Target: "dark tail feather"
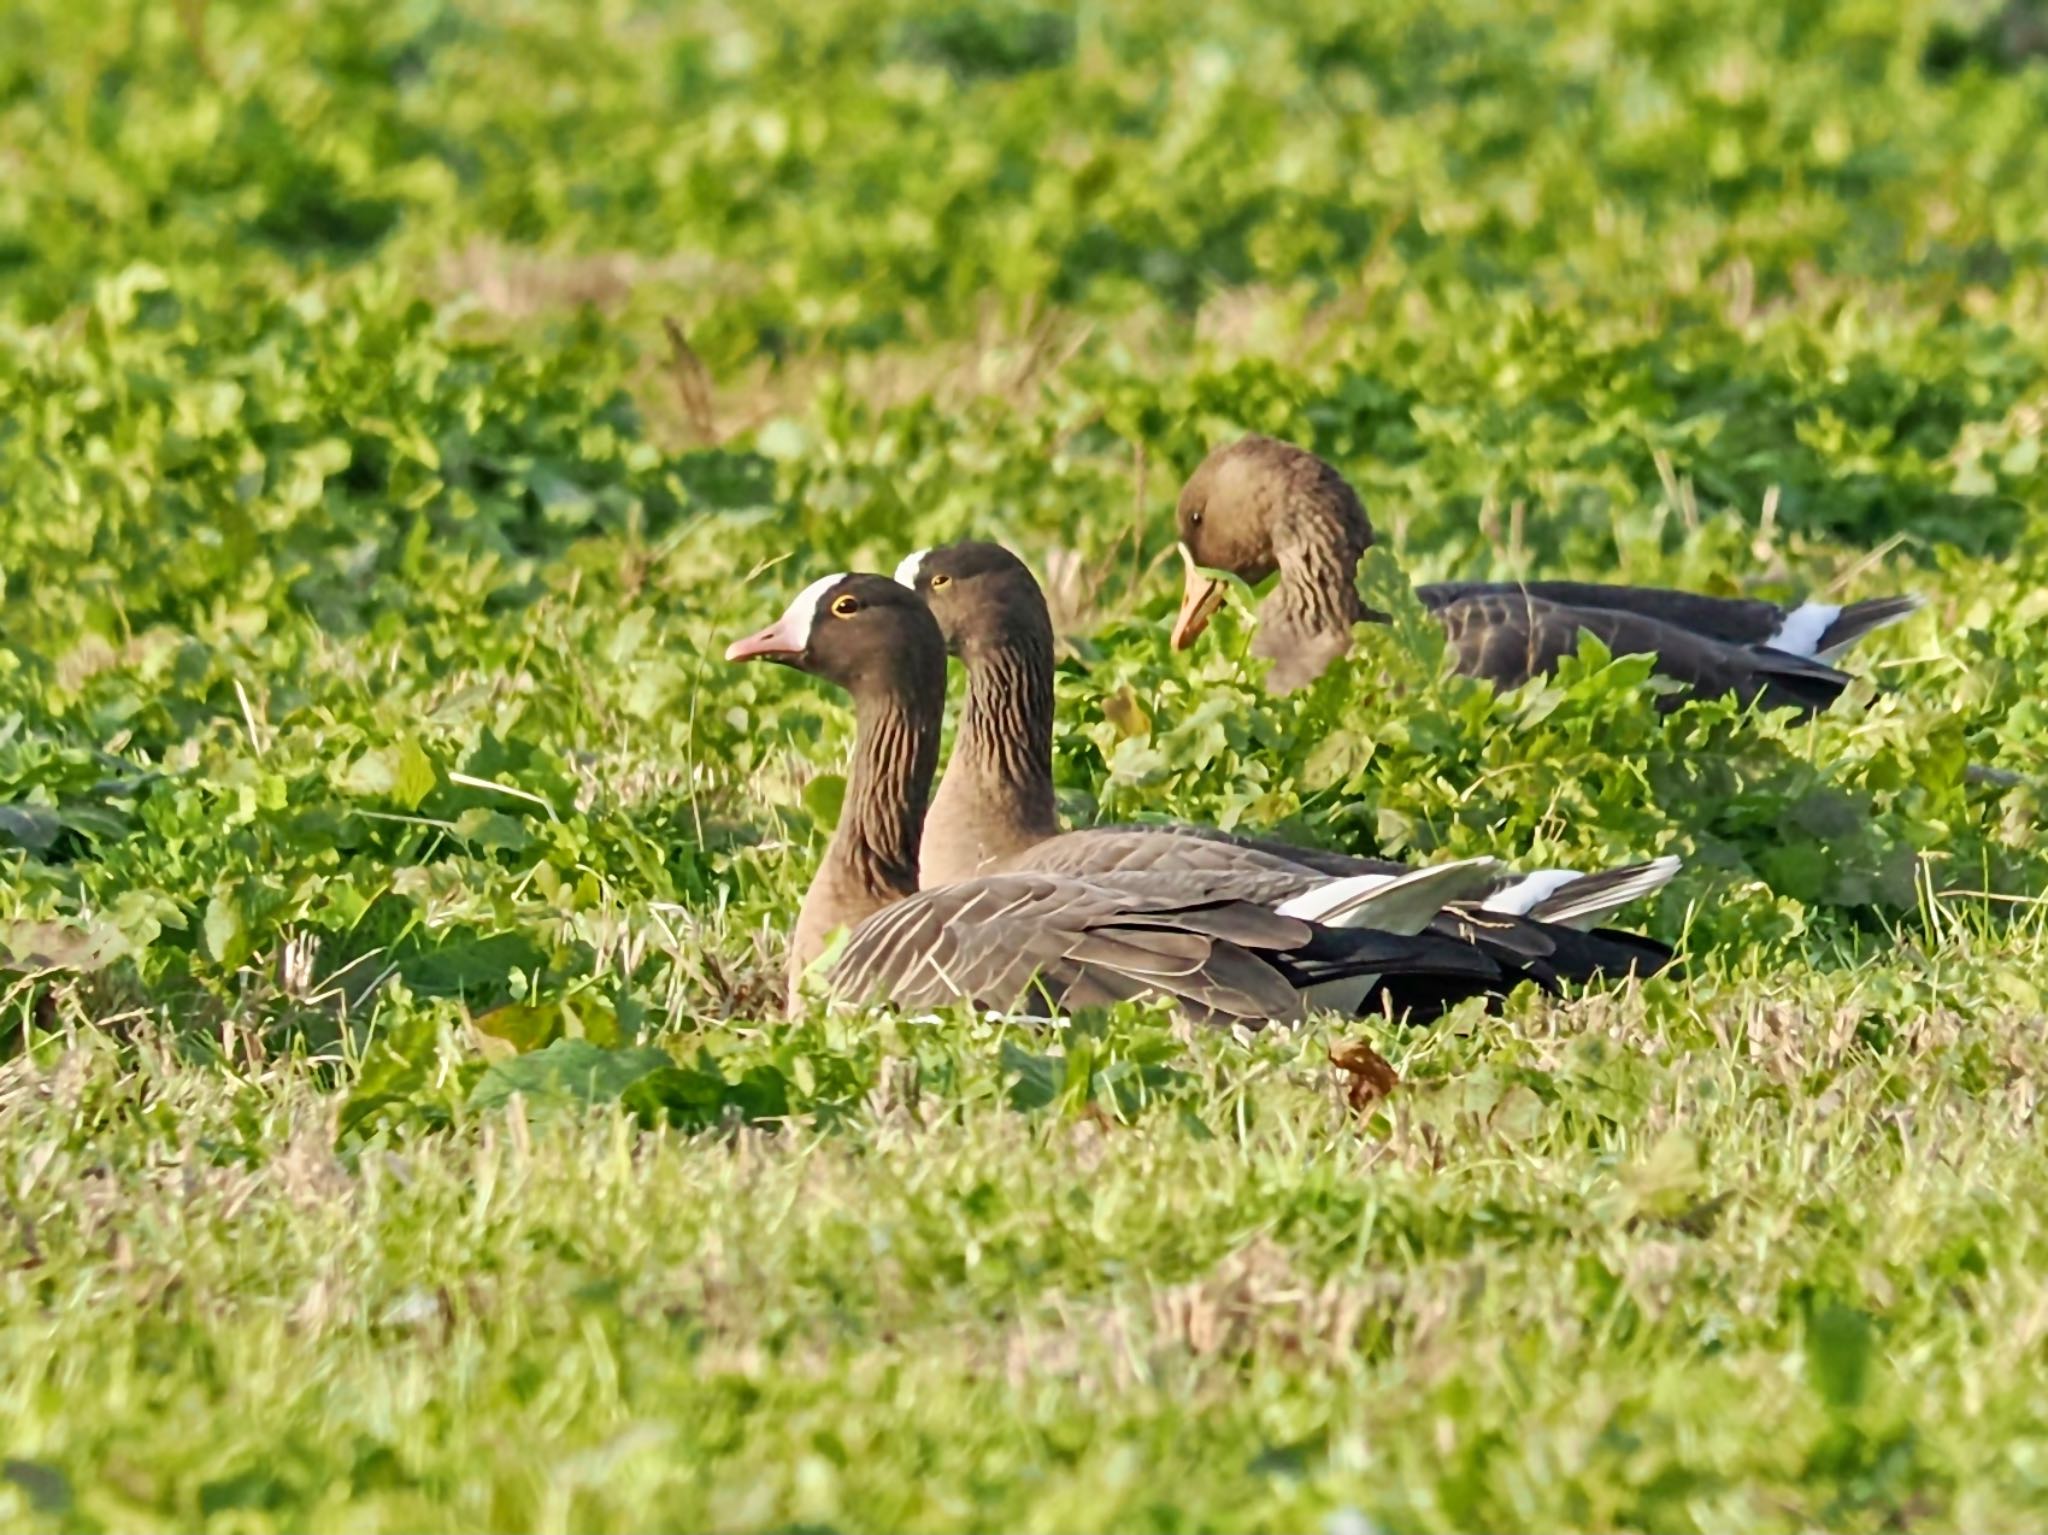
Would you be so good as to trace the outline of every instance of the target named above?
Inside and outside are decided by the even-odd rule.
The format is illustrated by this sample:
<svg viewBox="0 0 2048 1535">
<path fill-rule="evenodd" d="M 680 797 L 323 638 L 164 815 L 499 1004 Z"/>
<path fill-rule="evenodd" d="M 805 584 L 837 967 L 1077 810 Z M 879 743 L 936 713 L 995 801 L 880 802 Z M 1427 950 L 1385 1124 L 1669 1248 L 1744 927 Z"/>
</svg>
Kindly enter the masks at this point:
<svg viewBox="0 0 2048 1535">
<path fill-rule="evenodd" d="M 1502 977 L 1501 966 L 1477 945 L 1432 931 L 1411 935 L 1392 934 L 1367 928 L 1347 929 L 1317 927 L 1310 941 L 1285 957 L 1304 983 L 1311 984 L 1365 974 L 1455 978 L 1496 985 Z"/>
<path fill-rule="evenodd" d="M 1552 929 L 1556 944 L 1547 964 L 1556 980 L 1581 984 L 1657 974 L 1672 964 L 1676 953 L 1670 946 L 1640 934 L 1612 928 L 1596 928 L 1586 932 L 1569 929 Z"/>
<path fill-rule="evenodd" d="M 1657 974 L 1671 965 L 1676 953 L 1670 946 L 1640 934 L 1606 927 L 1583 931 L 1558 925 L 1524 922 L 1550 940 L 1549 953 L 1540 956 L 1490 943 L 1483 934 L 1477 941 L 1499 963 L 1500 977 L 1490 983 L 1473 977 L 1426 974 L 1387 974 L 1367 995 L 1359 1011 L 1363 1015 L 1391 1014 L 1413 1025 L 1430 1024 L 1468 997 L 1485 996 L 1488 1012 L 1499 1012 L 1505 996 L 1524 980 L 1555 996 L 1565 983 L 1581 985 Z"/>
<path fill-rule="evenodd" d="M 1862 600 L 1847 605 L 1823 633 L 1816 646 L 1816 656 L 1827 658 L 1849 647 L 1871 632 L 1909 617 L 1923 605 L 1923 598 L 1913 595 Z"/>
<path fill-rule="evenodd" d="M 1487 1010 L 1498 1014 L 1511 983 L 1506 981 L 1486 982 L 1470 979 L 1430 976 L 1385 977 L 1368 992 L 1358 1011 L 1360 1017 L 1390 1016 L 1406 1024 L 1417 1026 L 1431 1024 L 1464 1000 L 1477 995 L 1487 998 Z"/>
<path fill-rule="evenodd" d="M 1753 646 L 1749 650 L 1756 659 L 1760 685 L 1757 690 L 1767 708 L 1789 706 L 1821 712 L 1831 706 L 1854 680 L 1852 676 L 1822 662 L 1809 660 L 1762 646 Z"/>
</svg>

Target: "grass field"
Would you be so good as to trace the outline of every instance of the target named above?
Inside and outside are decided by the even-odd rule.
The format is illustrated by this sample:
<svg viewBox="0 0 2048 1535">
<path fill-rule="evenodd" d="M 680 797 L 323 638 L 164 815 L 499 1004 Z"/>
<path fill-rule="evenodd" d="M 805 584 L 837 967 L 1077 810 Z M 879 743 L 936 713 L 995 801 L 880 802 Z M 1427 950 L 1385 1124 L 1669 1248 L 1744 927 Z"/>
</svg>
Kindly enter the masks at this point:
<svg viewBox="0 0 2048 1535">
<path fill-rule="evenodd" d="M 0 1527 L 59 1530 L 918 1530 L 2038 1529 L 2048 1522 L 2048 1052 L 2041 775 L 2048 771 L 2048 69 L 2014 18 L 1956 2 L 1293 5 L 816 0 L 802 5 L 14 0 L 0 32 Z M 1005 537 L 1050 577 L 1064 634 L 1058 778 L 1073 819 L 1174 813 L 1406 857 L 1688 861 L 1642 922 L 1683 948 L 1684 973 L 1558 1006 L 1531 996 L 1418 1031 L 1335 1020 L 1241 1044 L 1136 1008 L 1042 1035 L 972 1019 L 776 1018 L 782 936 L 840 802 L 849 713 L 808 678 L 718 660 L 808 580 L 971 531 Z M 1928 610 L 1856 653 L 1871 686 L 1811 724 L 1707 702 L 1660 716 L 1637 663 L 1585 653 L 1551 681 L 1502 696 L 1451 678 L 1415 623 L 1282 704 L 1261 694 L 1241 612 L 1192 655 L 1170 655 L 1172 495 L 1209 445 L 1252 428 L 1315 446 L 1362 488 L 1383 536 L 1366 579 L 1400 613 L 1399 576 L 1583 574 L 1769 594 L 1924 592 Z M 1404 1082 L 1357 1113 L 1329 1051 L 1362 1037 Z"/>
</svg>

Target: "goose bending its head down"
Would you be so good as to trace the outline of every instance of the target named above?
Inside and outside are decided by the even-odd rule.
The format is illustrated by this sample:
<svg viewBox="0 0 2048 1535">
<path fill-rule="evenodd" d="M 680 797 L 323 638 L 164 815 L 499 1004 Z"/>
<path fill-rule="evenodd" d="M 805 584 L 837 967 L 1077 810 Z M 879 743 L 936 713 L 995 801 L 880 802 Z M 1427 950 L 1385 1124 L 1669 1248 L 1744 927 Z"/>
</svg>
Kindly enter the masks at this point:
<svg viewBox="0 0 2048 1535">
<path fill-rule="evenodd" d="M 1765 601 L 1593 582 L 1443 583 L 1418 587 L 1415 595 L 1446 627 L 1460 672 L 1511 687 L 1550 669 L 1590 631 L 1615 654 L 1653 654 L 1659 672 L 1698 691 L 1809 711 L 1827 707 L 1853 679 L 1827 662 L 1866 634 L 1915 612 L 1918 598 L 1895 596 L 1842 605 L 1811 601 L 1787 608 Z M 1206 572 L 1223 570 L 1255 585 L 1278 573 L 1278 585 L 1262 607 L 1253 652 L 1273 660 L 1268 685 L 1282 692 L 1312 680 L 1349 649 L 1353 625 L 1376 618 L 1356 595 L 1356 566 L 1375 536 L 1362 501 L 1337 470 L 1312 452 L 1256 434 L 1212 451 L 1183 487 L 1175 512 L 1185 571 L 1184 597 L 1171 634 L 1175 649 L 1194 644 L 1224 597 L 1224 584 Z"/>
</svg>

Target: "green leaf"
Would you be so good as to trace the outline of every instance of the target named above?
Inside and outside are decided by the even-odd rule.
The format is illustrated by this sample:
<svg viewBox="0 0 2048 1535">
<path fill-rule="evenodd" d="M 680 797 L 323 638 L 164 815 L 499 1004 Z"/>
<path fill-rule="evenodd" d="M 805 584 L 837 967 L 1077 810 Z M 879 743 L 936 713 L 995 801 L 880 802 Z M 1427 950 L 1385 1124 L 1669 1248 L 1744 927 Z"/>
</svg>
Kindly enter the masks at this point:
<svg viewBox="0 0 2048 1535">
<path fill-rule="evenodd" d="M 1120 741 L 1111 756 L 1109 764 L 1111 782 L 1130 787 L 1143 787 L 1159 782 L 1170 773 L 1172 764 L 1167 755 L 1148 738 L 1132 737 Z"/>
<path fill-rule="evenodd" d="M 469 1096 L 470 1106 L 480 1109 L 501 1105 L 517 1093 L 537 1105 L 558 1107 L 615 1101 L 630 1087 L 653 1072 L 672 1066 L 671 1058 L 663 1051 L 650 1047 L 607 1049 L 581 1039 L 560 1039 L 543 1049 L 494 1064 L 486 1071 Z"/>
<path fill-rule="evenodd" d="M 472 846 L 485 851 L 523 853 L 534 845 L 534 837 L 518 819 L 499 811 L 474 805 L 460 814 L 455 821 L 456 834 Z"/>
<path fill-rule="evenodd" d="M 408 811 L 417 808 L 439 781 L 431 761 L 416 739 L 408 737 L 392 746 L 365 751 L 340 772 L 335 781 L 339 790 L 354 797 L 390 799 Z"/>
<path fill-rule="evenodd" d="M 815 776 L 806 783 L 802 791 L 802 802 L 819 827 L 828 832 L 836 828 L 842 811 L 847 787 L 845 776 L 832 773 L 824 773 Z"/>
<path fill-rule="evenodd" d="M 394 799 L 407 810 L 416 809 L 434 789 L 438 780 L 432 762 L 416 739 L 408 737 L 397 746 L 394 768 L 394 781 L 391 792 Z"/>
<path fill-rule="evenodd" d="M 1016 1075 L 1008 1091 L 1008 1100 L 1013 1108 L 1027 1112 L 1042 1110 L 1058 1100 L 1067 1080 L 1066 1063 L 1062 1058 L 1027 1051 L 1005 1039 L 999 1052 L 1003 1070 Z"/>
<path fill-rule="evenodd" d="M 1837 1412 L 1849 1411 L 1863 1402 L 1876 1350 L 1876 1332 L 1872 1317 L 1864 1312 L 1827 1299 L 1808 1318 L 1805 1339 L 1805 1351 L 1809 1378 L 1824 1403 Z"/>
<path fill-rule="evenodd" d="M 70 1480 L 62 1468 L 45 1462 L 16 1458 L 9 1458 L 0 1463 L 0 1476 L 20 1488 L 34 1512 L 60 1518 L 73 1512 L 75 1500 Z"/>
<path fill-rule="evenodd" d="M 396 983 L 386 992 L 356 1084 L 343 1106 L 338 1125 L 337 1143 L 344 1144 L 372 1132 L 379 1124 L 411 1118 L 431 1125 L 445 1124 L 473 1073 L 444 1057 L 442 1028 L 434 1013 L 414 1006 L 402 983 Z"/>
<path fill-rule="evenodd" d="M 789 1084 L 781 1071 L 766 1063 L 748 1068 L 736 1082 L 729 1082 L 710 1055 L 703 1053 L 695 1067 L 669 1066 L 638 1079 L 623 1095 L 624 1104 L 648 1123 L 663 1120 L 679 1128 L 706 1129 L 723 1122 L 728 1110 L 750 1124 L 779 1119 L 789 1114 Z"/>
<path fill-rule="evenodd" d="M 472 1023 L 480 1032 L 506 1042 L 522 1053 L 536 1050 L 558 1037 L 563 1027 L 563 1013 L 559 1002 L 551 999 L 545 1002 L 531 1003 L 514 1002 L 488 1009 L 473 1016 Z"/>
<path fill-rule="evenodd" d="M 1325 733 L 1301 764 L 1300 775 L 1303 786 L 1309 789 L 1323 789 L 1335 787 L 1367 769 L 1374 754 L 1373 742 L 1348 729 L 1336 728 Z"/>
<path fill-rule="evenodd" d="M 337 775 L 336 786 L 344 793 L 359 797 L 387 797 L 394 793 L 399 781 L 400 771 L 397 753 L 389 749 L 373 749 L 360 754 Z"/>
<path fill-rule="evenodd" d="M 1691 1207 L 1703 1184 L 1701 1149 L 1695 1137 L 1675 1129 L 1664 1134 L 1651 1148 L 1647 1157 L 1629 1167 L 1622 1178 L 1631 1215 L 1643 1218 L 1665 1220 Z"/>
<path fill-rule="evenodd" d="M 247 924 L 237 892 L 231 887 L 216 888 L 207 904 L 202 925 L 202 936 L 207 954 L 218 963 L 230 969 L 237 968 L 248 958 L 251 948 Z"/>
<path fill-rule="evenodd" d="M 1122 738 L 1131 738 L 1147 736 L 1151 729 L 1151 718 L 1138 699 L 1135 691 L 1126 684 L 1104 698 L 1100 706 L 1103 717 Z"/>
<path fill-rule="evenodd" d="M 56 812 L 44 806 L 32 805 L 0 805 L 0 843 L 10 844 L 33 853 L 45 852 L 54 844 L 64 829 L 64 822 Z"/>
<path fill-rule="evenodd" d="M 117 924 L 102 919 L 77 925 L 68 922 L 15 920 L 0 922 L 0 965 L 21 972 L 73 971 L 82 973 L 100 970 L 133 952 L 135 945 Z"/>
</svg>

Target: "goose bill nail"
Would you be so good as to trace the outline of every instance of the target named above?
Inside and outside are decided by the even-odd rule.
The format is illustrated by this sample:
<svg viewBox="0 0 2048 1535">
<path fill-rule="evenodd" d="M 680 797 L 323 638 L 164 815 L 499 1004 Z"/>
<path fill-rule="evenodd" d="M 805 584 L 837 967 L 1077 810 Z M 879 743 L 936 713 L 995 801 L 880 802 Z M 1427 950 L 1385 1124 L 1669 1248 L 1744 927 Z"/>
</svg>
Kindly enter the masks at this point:
<svg viewBox="0 0 2048 1535">
<path fill-rule="evenodd" d="M 745 661 L 757 659 L 793 660 L 802 654 L 804 646 L 796 642 L 785 621 L 779 621 L 752 635 L 733 642 L 726 648 L 725 658 L 728 662 Z"/>
<path fill-rule="evenodd" d="M 1225 590 L 1223 582 L 1206 579 L 1192 568 L 1187 575 L 1183 601 L 1172 631 L 1171 642 L 1175 650 L 1187 649 L 1205 629 L 1210 618 L 1223 601 Z"/>
</svg>

